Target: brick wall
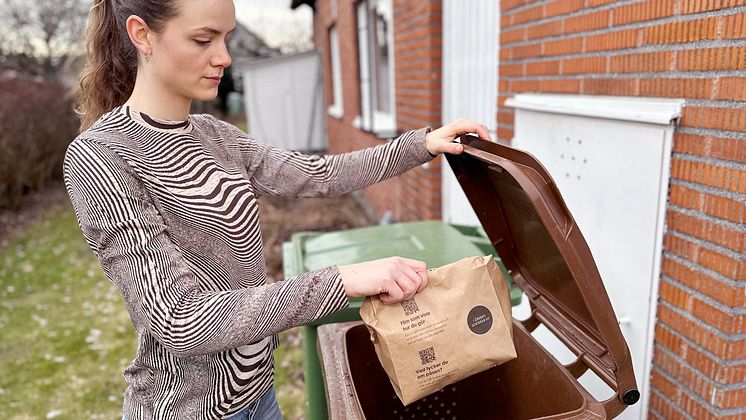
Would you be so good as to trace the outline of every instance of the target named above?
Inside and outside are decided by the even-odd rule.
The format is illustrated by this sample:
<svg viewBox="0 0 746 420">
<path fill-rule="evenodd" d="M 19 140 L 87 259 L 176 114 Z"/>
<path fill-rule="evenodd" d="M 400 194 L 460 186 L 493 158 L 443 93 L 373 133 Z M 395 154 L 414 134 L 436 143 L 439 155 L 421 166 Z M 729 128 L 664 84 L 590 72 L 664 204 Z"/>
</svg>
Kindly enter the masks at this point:
<svg viewBox="0 0 746 420">
<path fill-rule="evenodd" d="M 394 30 L 396 119 L 399 132 L 426 126 L 438 127 L 441 119 L 441 41 L 441 0 L 422 0 L 416 1 L 394 0 Z M 322 64 L 324 68 L 327 105 L 331 102 L 332 94 L 331 65 L 329 54 L 328 30 L 334 24 L 339 39 L 342 68 L 344 115 L 341 120 L 327 115 L 327 127 L 330 153 L 340 153 L 381 144 L 382 140 L 371 133 L 355 128 L 352 121 L 360 114 L 359 65 L 355 2 L 351 0 L 318 0 L 314 17 L 316 45 L 322 47 Z M 388 210 L 395 221 L 405 221 L 441 218 L 440 165 L 437 160 L 425 166 L 416 168 L 399 177 L 380 183 L 365 190 L 362 197 L 376 218 L 381 218 Z"/>
<path fill-rule="evenodd" d="M 542 1 L 506 0 L 501 2 L 501 36 L 498 120 L 498 137 L 507 141 L 513 137 L 513 110 L 504 106 L 505 99 L 519 92 L 538 92 L 683 98 L 687 100 L 679 126 L 675 129 L 657 322 L 655 336 L 649 412 L 651 418 L 746 418 L 746 408 L 746 232 L 744 217 L 746 210 L 746 58 L 746 1 L 704 0 L 615 1 L 601 0 L 564 0 Z"/>
</svg>

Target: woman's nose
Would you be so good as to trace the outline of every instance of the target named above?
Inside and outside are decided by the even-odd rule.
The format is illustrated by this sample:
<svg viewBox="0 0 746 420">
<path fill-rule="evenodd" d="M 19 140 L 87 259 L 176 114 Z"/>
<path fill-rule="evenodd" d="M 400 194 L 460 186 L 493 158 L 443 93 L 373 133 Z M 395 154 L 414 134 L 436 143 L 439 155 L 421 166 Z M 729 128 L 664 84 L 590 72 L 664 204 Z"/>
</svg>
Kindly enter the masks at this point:
<svg viewBox="0 0 746 420">
<path fill-rule="evenodd" d="M 217 51 L 212 60 L 215 67 L 228 67 L 233 62 L 228 51 L 227 46 L 224 42 L 219 51 Z"/>
</svg>

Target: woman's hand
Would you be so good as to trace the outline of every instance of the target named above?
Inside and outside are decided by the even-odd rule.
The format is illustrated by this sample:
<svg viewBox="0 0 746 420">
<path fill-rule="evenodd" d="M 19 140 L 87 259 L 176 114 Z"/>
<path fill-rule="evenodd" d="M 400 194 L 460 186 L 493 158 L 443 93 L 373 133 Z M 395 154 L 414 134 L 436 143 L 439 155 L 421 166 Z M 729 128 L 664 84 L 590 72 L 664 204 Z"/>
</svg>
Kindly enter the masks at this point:
<svg viewBox="0 0 746 420">
<path fill-rule="evenodd" d="M 459 154 L 463 152 L 463 145 L 454 142 L 455 139 L 462 134 L 473 133 L 477 134 L 482 139 L 491 141 L 488 131 L 487 126 L 466 119 L 460 118 L 431 132 L 426 135 L 426 146 L 431 155 L 436 155 L 442 153 Z"/>
<path fill-rule="evenodd" d="M 425 263 L 421 261 L 399 257 L 392 257 L 355 264 L 338 266 L 341 277 L 347 296 L 352 297 L 378 295 L 384 304 L 396 303 L 411 298 L 427 286 L 427 268 Z"/>
</svg>

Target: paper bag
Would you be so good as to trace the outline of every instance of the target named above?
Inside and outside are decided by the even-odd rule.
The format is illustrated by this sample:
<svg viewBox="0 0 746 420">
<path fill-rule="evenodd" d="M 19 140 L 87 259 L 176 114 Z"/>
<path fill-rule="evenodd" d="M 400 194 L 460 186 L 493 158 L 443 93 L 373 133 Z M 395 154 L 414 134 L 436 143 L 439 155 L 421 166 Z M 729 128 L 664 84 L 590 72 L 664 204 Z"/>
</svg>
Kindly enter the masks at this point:
<svg viewBox="0 0 746 420">
<path fill-rule="evenodd" d="M 460 380 L 516 357 L 512 334 L 512 320 L 510 298 L 507 283 L 494 259 L 489 256 L 467 258 L 445 266 L 427 271 L 429 284 L 422 292 L 398 304 L 385 305 L 376 297 L 367 297 L 360 310 L 360 314 L 368 329 L 379 359 L 402 403 L 407 405 Z"/>
</svg>

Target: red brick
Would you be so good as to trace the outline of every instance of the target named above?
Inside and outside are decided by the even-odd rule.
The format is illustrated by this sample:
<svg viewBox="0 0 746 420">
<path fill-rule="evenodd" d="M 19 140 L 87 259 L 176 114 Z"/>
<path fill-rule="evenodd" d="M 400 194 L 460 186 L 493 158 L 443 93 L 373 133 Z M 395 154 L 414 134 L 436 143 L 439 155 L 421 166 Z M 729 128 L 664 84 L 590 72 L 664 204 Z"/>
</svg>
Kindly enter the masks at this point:
<svg viewBox="0 0 746 420">
<path fill-rule="evenodd" d="M 548 80 L 542 80 L 541 85 L 540 92 L 556 93 L 572 93 L 576 94 L 581 92 L 581 81 L 577 79 L 550 79 Z"/>
<path fill-rule="evenodd" d="M 647 78 L 640 80 L 640 96 L 666 97 L 685 98 L 710 99 L 712 95 L 712 80 L 708 79 L 659 78 Z"/>
<path fill-rule="evenodd" d="M 545 7 L 544 16 L 547 17 L 551 17 L 571 13 L 579 10 L 583 8 L 584 4 L 584 0 L 556 0 L 545 4 L 544 7 Z"/>
<path fill-rule="evenodd" d="M 497 131 L 497 135 L 498 139 L 503 140 L 509 143 L 512 139 L 514 134 L 512 128 L 502 127 L 503 126 L 498 126 Z"/>
<path fill-rule="evenodd" d="M 712 157 L 720 159 L 746 163 L 746 145 L 743 140 L 679 133 L 675 134 L 673 148 L 674 152 L 700 156 Z M 697 124 L 698 112 L 686 112 L 681 124 L 692 127 L 703 128 L 732 129 L 731 123 L 738 123 L 731 121 L 728 123 L 718 119 L 706 120 L 707 124 Z"/>
<path fill-rule="evenodd" d="M 660 324 L 665 325 L 684 337 L 688 340 L 720 358 L 726 360 L 738 360 L 744 358 L 744 349 L 739 341 L 729 340 L 709 330 L 686 318 L 664 305 L 658 305 L 658 319 Z"/>
<path fill-rule="evenodd" d="M 510 64 L 500 65 L 499 71 L 500 77 L 511 76 L 519 76 L 524 75 L 524 63 L 518 63 L 516 64 Z"/>
<path fill-rule="evenodd" d="M 603 11 L 593 12 L 578 16 L 566 18 L 564 20 L 564 33 L 567 34 L 605 28 L 609 27 L 609 12 L 605 10 Z"/>
<path fill-rule="evenodd" d="M 740 232 L 735 230 L 713 222 L 670 210 L 667 215 L 667 228 L 692 236 L 737 252 L 742 252 L 746 251 L 744 244 L 746 232 Z"/>
<path fill-rule="evenodd" d="M 703 212 L 712 216 L 738 223 L 744 223 L 746 216 L 746 205 L 737 200 L 698 191 L 677 185 L 671 185 L 670 189 L 669 200 L 671 204 L 690 209 Z"/>
<path fill-rule="evenodd" d="M 505 12 L 509 10 L 532 2 L 537 0 L 502 0 L 504 1 L 500 1 L 500 5 L 501 11 Z"/>
<path fill-rule="evenodd" d="M 746 193 L 746 171 L 722 166 L 714 165 L 711 163 L 683 160 L 674 158 L 672 161 L 672 176 L 675 178 L 730 191 L 741 194 Z"/>
<path fill-rule="evenodd" d="M 717 92 L 715 98 L 717 99 L 741 101 L 746 101 L 746 78 L 740 77 L 721 77 L 717 82 Z"/>
<path fill-rule="evenodd" d="M 533 39 L 544 38 L 557 35 L 563 33 L 563 22 L 559 20 L 533 25 L 526 28 L 526 39 L 531 40 Z"/>
<path fill-rule="evenodd" d="M 612 18 L 612 26 L 616 26 L 630 23 L 648 21 L 674 15 L 676 2 L 675 0 L 649 0 L 641 2 L 622 6 L 613 9 Z"/>
<path fill-rule="evenodd" d="M 562 61 L 562 74 L 576 74 L 599 73 L 604 73 L 606 70 L 606 65 L 607 57 L 583 57 L 585 58 L 566 59 Z"/>
<path fill-rule="evenodd" d="M 501 31 L 500 36 L 500 46 L 516 42 L 526 40 L 526 27 L 511 30 Z"/>
<path fill-rule="evenodd" d="M 586 36 L 585 52 L 605 51 L 637 47 L 640 36 L 641 30 L 635 29 L 631 29 Z"/>
<path fill-rule="evenodd" d="M 746 68 L 746 47 L 727 47 L 723 48 L 701 48 L 681 51 L 677 52 L 676 70 L 685 71 L 710 71 L 741 70 Z"/>
<path fill-rule="evenodd" d="M 529 92 L 536 92 L 540 91 L 540 81 L 536 80 L 514 80 L 510 82 L 510 91 L 514 93 Z"/>
<path fill-rule="evenodd" d="M 543 18 L 543 5 L 538 5 L 531 7 L 527 8 L 514 13 L 512 20 L 512 24 L 515 25 L 527 22 L 535 21 L 539 20 Z"/>
<path fill-rule="evenodd" d="M 717 39 L 718 17 L 708 18 L 662 24 L 654 26 L 647 27 L 643 29 L 643 45 L 658 44 L 667 44 L 691 42 L 706 40 L 713 40 Z"/>
<path fill-rule="evenodd" d="M 741 287 L 737 287 L 730 283 L 726 283 L 700 271 L 690 268 L 685 265 L 678 262 L 664 255 L 662 263 L 662 274 L 669 277 L 685 286 L 711 298 L 725 305 L 732 307 L 741 307 L 746 306 L 746 288 Z"/>
<path fill-rule="evenodd" d="M 744 273 L 742 261 L 711 249 L 702 247 L 695 243 L 680 237 L 669 234 L 664 234 L 664 249 L 703 267 L 719 273 L 726 277 L 735 280 L 742 280 Z"/>
<path fill-rule="evenodd" d="M 559 74 L 560 62 L 558 61 L 552 60 L 550 61 L 528 62 L 525 65 L 525 75 L 555 75 Z"/>
<path fill-rule="evenodd" d="M 587 79 L 583 81 L 582 88 L 582 93 L 596 95 L 614 95 L 635 96 L 639 95 L 638 79 Z"/>
<path fill-rule="evenodd" d="M 694 1 L 684 1 L 680 3 L 682 8 L 681 13 L 684 14 L 700 13 L 701 12 L 717 10 L 729 7 L 733 7 L 746 4 L 746 0 L 723 0 L 713 1 L 698 0 Z"/>
<path fill-rule="evenodd" d="M 744 325 L 744 316 L 732 315 L 722 311 L 720 309 L 690 295 L 684 290 L 666 281 L 662 281 L 660 284 L 659 294 L 660 298 L 685 311 L 724 334 L 737 334 L 743 331 Z"/>
<path fill-rule="evenodd" d="M 611 3 L 615 2 L 617 0 L 586 0 L 586 6 L 587 8 L 591 8 Z"/>
<path fill-rule="evenodd" d="M 611 73 L 649 72 L 661 72 L 671 70 L 673 52 L 652 52 L 650 53 L 640 53 L 621 55 L 615 55 L 611 57 L 610 68 Z"/>
<path fill-rule="evenodd" d="M 508 111 L 507 110 L 505 111 L 501 111 L 497 113 L 497 119 L 498 123 L 508 125 L 513 125 L 514 123 L 514 113 L 512 110 Z"/>
<path fill-rule="evenodd" d="M 746 376 L 742 376 L 746 369 L 746 364 L 742 365 L 724 365 L 718 360 L 701 351 L 695 346 L 666 329 L 658 326 L 655 331 L 655 340 L 654 345 L 656 349 L 665 349 L 682 359 L 685 364 L 698 370 L 705 375 L 718 383 L 725 384 L 732 384 L 741 383 Z"/>
<path fill-rule="evenodd" d="M 561 55 L 577 53 L 582 51 L 583 38 L 579 37 L 574 38 L 564 39 L 552 41 L 548 41 L 543 44 L 543 54 L 546 56 Z"/>
<path fill-rule="evenodd" d="M 542 43 L 535 43 L 516 47 L 512 47 L 512 59 L 516 59 L 532 57 L 538 57 L 541 53 Z"/>
<path fill-rule="evenodd" d="M 746 19 L 743 12 L 731 15 L 721 17 L 722 21 L 721 25 L 723 29 L 722 39 L 739 39 L 746 38 Z"/>
</svg>

